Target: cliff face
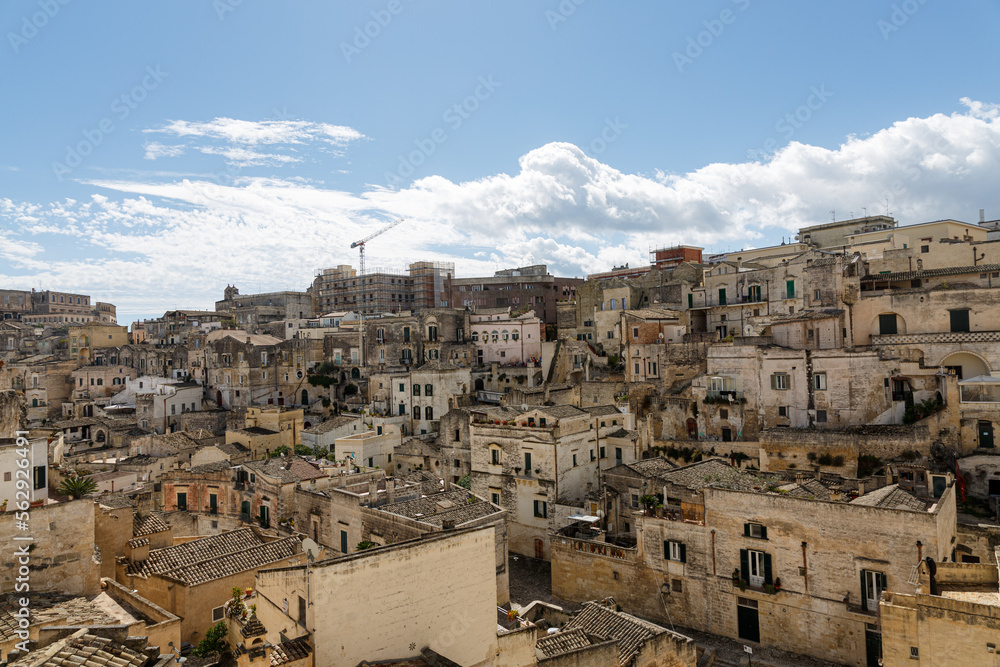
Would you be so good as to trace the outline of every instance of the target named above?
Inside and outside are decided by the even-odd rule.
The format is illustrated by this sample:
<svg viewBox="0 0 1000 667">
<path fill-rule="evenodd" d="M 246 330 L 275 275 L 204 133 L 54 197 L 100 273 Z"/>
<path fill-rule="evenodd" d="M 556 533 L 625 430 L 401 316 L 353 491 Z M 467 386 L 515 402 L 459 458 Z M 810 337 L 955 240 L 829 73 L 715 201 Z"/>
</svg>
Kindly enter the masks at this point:
<svg viewBox="0 0 1000 667">
<path fill-rule="evenodd" d="M 0 438 L 14 438 L 16 431 L 26 429 L 27 421 L 27 411 L 26 402 L 23 394 L 12 390 L 0 391 Z"/>
</svg>

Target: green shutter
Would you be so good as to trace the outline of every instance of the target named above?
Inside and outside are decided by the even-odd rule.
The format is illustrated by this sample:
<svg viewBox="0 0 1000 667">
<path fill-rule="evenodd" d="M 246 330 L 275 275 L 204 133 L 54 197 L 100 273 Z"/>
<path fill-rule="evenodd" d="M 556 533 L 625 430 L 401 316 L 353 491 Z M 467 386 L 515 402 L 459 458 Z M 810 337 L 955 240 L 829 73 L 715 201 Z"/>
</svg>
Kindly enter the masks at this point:
<svg viewBox="0 0 1000 667">
<path fill-rule="evenodd" d="M 664 558 L 665 560 L 669 560 L 669 553 L 670 555 L 669 546 L 670 542 L 666 540 L 663 542 L 664 552 Z"/>
<path fill-rule="evenodd" d="M 766 540 L 767 536 L 767 531 L 766 526 L 761 525 L 761 538 Z"/>
<path fill-rule="evenodd" d="M 679 550 L 680 562 L 686 563 L 686 547 L 682 542 L 679 546 Z"/>
<path fill-rule="evenodd" d="M 887 578 L 886 574 L 882 573 L 879 574 L 880 579 L 881 589 L 883 591 L 887 590 Z"/>
<path fill-rule="evenodd" d="M 750 524 L 745 522 L 744 527 L 744 536 L 746 537 L 750 537 Z"/>
<path fill-rule="evenodd" d="M 867 597 L 866 592 L 866 570 L 861 570 L 860 576 L 861 578 L 861 606 L 864 608 Z"/>
<path fill-rule="evenodd" d="M 764 564 L 764 580 L 765 584 L 773 584 L 772 567 L 772 562 L 770 554 L 765 553 L 763 556 Z"/>
<path fill-rule="evenodd" d="M 740 565 L 741 579 L 749 581 L 749 559 L 748 550 L 742 549 L 740 552 Z"/>
</svg>

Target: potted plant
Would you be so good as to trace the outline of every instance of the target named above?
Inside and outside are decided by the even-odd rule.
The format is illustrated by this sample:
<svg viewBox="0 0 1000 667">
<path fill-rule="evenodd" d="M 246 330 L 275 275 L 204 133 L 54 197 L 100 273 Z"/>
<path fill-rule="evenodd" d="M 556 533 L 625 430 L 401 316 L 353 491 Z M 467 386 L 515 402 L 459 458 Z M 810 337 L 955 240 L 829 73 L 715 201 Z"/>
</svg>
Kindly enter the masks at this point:
<svg viewBox="0 0 1000 667">
<path fill-rule="evenodd" d="M 781 589 L 781 581 L 780 577 L 776 577 L 774 581 L 774 588 L 776 591 Z"/>
<path fill-rule="evenodd" d="M 738 583 L 738 586 L 741 592 L 745 591 L 747 587 L 748 582 L 744 579 L 740 579 Z"/>
<path fill-rule="evenodd" d="M 732 574 L 732 581 L 734 586 L 738 585 L 740 578 L 740 572 L 738 568 L 735 568 Z"/>
<path fill-rule="evenodd" d="M 650 494 L 646 494 L 639 498 L 639 502 L 643 505 L 646 511 L 647 516 L 651 515 L 651 511 L 657 503 L 657 499 L 655 495 Z"/>
</svg>

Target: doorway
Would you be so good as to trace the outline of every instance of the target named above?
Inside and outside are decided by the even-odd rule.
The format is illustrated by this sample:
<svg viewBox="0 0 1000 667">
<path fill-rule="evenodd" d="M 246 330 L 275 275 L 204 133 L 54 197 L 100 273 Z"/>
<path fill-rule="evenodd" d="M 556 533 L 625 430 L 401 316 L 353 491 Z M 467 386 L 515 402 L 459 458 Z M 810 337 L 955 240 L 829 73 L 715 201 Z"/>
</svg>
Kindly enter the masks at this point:
<svg viewBox="0 0 1000 667">
<path fill-rule="evenodd" d="M 867 667 L 879 667 L 882 663 L 882 647 L 881 634 L 875 625 L 871 624 L 866 624 L 865 642 L 866 646 L 866 663 Z"/>
<path fill-rule="evenodd" d="M 740 639 L 752 642 L 759 643 L 760 639 L 759 620 L 759 614 L 756 600 L 744 598 L 738 598 L 737 611 L 738 619 L 738 634 Z"/>
<path fill-rule="evenodd" d="M 534 544 L 535 558 L 540 560 L 544 559 L 544 542 L 540 539 L 535 539 Z"/>
<path fill-rule="evenodd" d="M 989 421 L 979 421 L 978 425 L 979 441 L 978 446 L 981 448 L 994 448 L 994 434 L 993 423 Z"/>
</svg>

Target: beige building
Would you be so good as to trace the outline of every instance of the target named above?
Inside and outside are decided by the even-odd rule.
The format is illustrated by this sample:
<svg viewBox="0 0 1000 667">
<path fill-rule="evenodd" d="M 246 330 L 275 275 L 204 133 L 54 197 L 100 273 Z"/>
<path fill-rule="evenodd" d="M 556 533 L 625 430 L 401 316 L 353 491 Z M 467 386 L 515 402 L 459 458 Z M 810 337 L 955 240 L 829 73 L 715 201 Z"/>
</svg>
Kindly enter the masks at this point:
<svg viewBox="0 0 1000 667">
<path fill-rule="evenodd" d="M 336 666 L 415 657 L 426 647 L 460 665 L 492 665 L 498 652 L 494 530 L 491 526 L 435 533 L 416 539 L 304 565 L 258 571 L 255 586 L 258 596 L 258 616 L 267 630 L 267 640 L 277 644 L 279 637 L 293 638 L 310 635 L 314 646 L 316 667 Z"/>
</svg>

